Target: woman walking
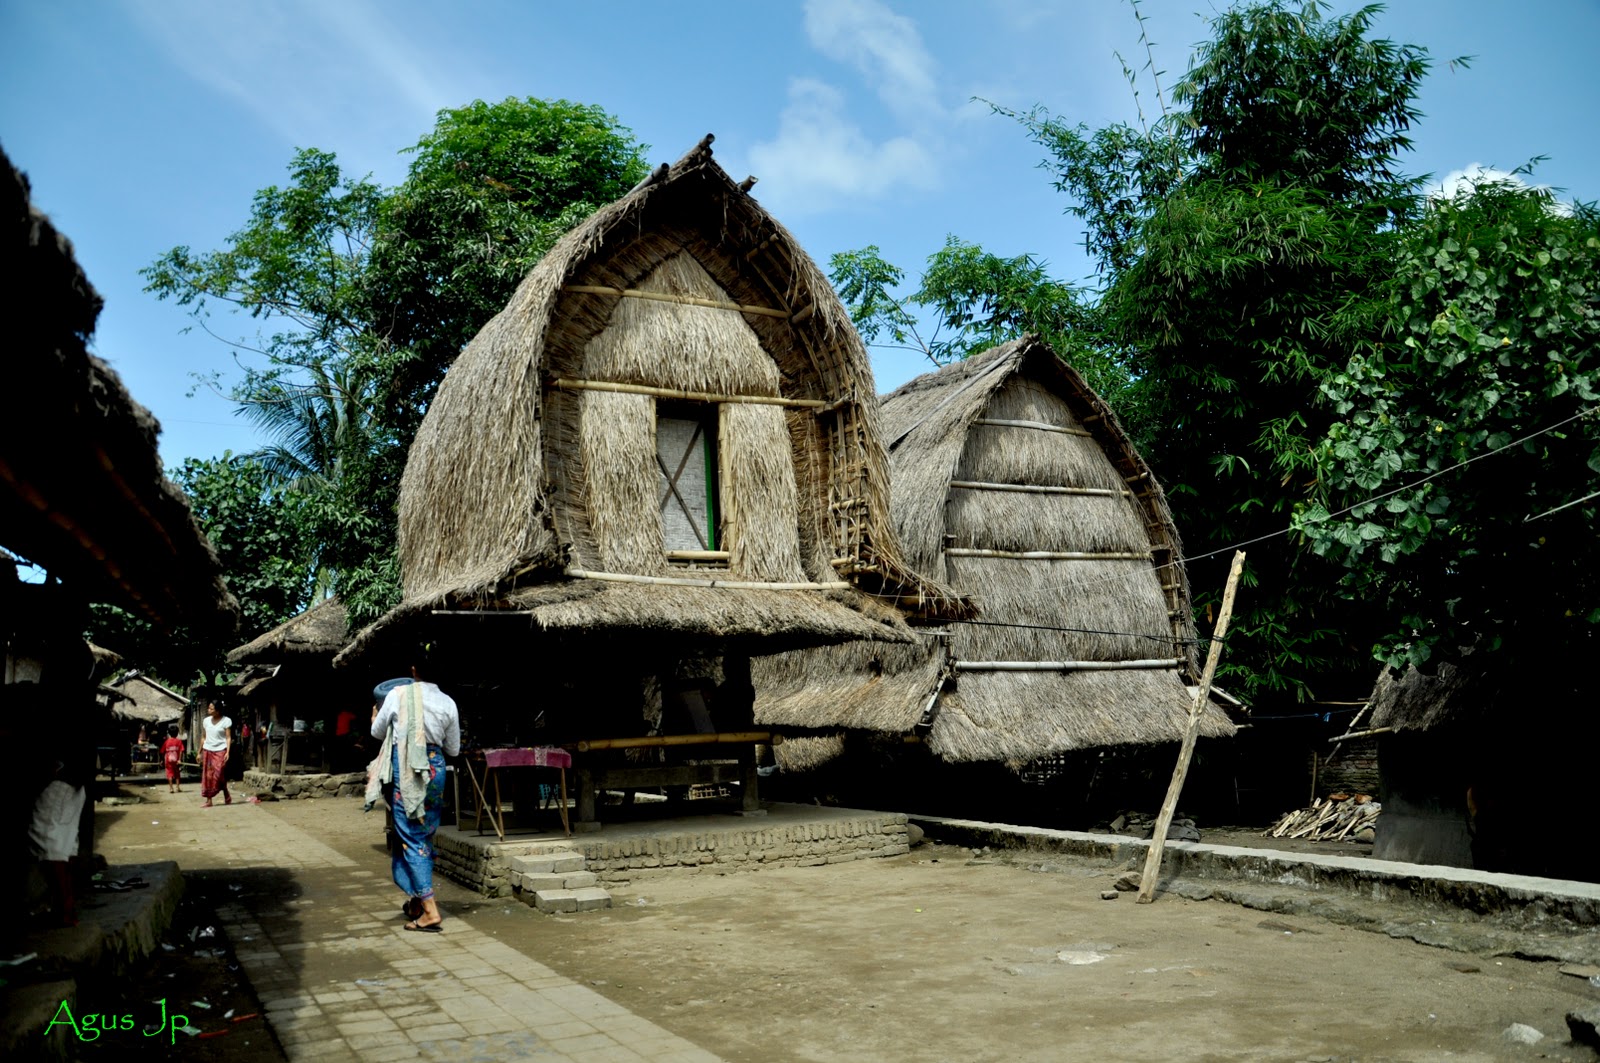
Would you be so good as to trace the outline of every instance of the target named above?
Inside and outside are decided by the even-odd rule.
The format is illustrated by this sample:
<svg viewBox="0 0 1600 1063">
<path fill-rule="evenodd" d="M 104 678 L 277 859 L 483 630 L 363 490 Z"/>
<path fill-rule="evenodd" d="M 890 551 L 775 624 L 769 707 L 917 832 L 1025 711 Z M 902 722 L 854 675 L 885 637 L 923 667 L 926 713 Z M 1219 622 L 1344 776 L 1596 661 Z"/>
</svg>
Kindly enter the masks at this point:
<svg viewBox="0 0 1600 1063">
<path fill-rule="evenodd" d="M 202 807 L 212 807 L 214 796 L 220 791 L 225 799 L 225 804 L 231 804 L 232 798 L 227 786 L 226 771 L 231 750 L 231 719 L 224 715 L 215 701 L 208 703 L 207 714 L 202 720 L 204 740 L 202 746 L 202 773 L 201 792 L 203 799 Z"/>
<path fill-rule="evenodd" d="M 434 646 L 423 645 L 412 668 L 412 682 L 389 689 L 373 716 L 370 734 L 383 742 L 377 761 L 377 781 L 390 808 L 395 839 L 391 851 L 393 881 L 407 894 L 405 930 L 438 933 L 443 920 L 433 893 L 434 838 L 441 819 L 445 778 L 444 756 L 458 756 L 460 744 L 459 714 L 455 702 L 422 674 L 431 667 Z"/>
</svg>

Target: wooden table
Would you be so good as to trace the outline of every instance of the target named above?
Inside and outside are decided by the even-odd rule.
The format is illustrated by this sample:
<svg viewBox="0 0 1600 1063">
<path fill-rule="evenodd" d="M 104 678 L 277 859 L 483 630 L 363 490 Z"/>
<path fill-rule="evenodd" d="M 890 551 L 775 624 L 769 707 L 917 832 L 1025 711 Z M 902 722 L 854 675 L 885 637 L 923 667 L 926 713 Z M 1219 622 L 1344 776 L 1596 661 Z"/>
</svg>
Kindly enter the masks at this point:
<svg viewBox="0 0 1600 1063">
<path fill-rule="evenodd" d="M 554 747 L 523 747 L 469 750 L 463 760 L 475 791 L 476 809 L 474 828 L 482 835 L 482 819 L 486 810 L 499 840 L 505 841 L 504 817 L 497 771 L 505 768 L 538 767 L 559 769 L 560 782 L 559 812 L 565 834 L 572 835 L 567 806 L 566 770 L 572 763 L 571 753 Z M 492 802 L 488 796 L 492 784 Z"/>
</svg>

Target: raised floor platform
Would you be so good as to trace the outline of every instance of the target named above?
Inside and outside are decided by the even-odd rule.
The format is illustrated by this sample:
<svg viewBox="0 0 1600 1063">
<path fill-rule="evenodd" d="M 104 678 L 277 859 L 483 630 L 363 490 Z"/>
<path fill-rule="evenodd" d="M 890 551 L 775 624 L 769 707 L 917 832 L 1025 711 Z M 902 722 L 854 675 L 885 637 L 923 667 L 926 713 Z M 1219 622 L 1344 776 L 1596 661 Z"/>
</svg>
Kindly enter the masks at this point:
<svg viewBox="0 0 1600 1063">
<path fill-rule="evenodd" d="M 436 836 L 437 868 L 453 881 L 490 896 L 509 896 L 515 891 L 512 862 L 516 858 L 564 852 L 578 853 L 599 882 L 611 887 L 666 874 L 723 873 L 773 867 L 805 866 L 900 855 L 909 851 L 907 817 L 903 814 L 769 802 L 760 814 L 748 815 L 726 812 L 607 822 L 600 830 L 567 838 L 559 832 L 515 834 L 501 842 L 492 831 L 481 835 L 470 827 L 442 826 Z"/>
</svg>

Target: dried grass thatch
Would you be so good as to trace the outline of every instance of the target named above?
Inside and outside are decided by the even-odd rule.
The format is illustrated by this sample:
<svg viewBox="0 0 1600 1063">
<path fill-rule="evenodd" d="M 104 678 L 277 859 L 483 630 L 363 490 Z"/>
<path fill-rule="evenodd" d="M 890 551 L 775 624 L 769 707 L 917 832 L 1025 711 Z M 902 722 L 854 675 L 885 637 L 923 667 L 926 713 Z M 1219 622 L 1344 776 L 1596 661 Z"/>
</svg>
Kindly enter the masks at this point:
<svg viewBox="0 0 1600 1063">
<path fill-rule="evenodd" d="M 350 636 L 344 605 L 338 597 L 331 597 L 228 653 L 227 659 L 230 664 L 281 663 L 289 659 L 330 661 L 349 644 Z"/>
<path fill-rule="evenodd" d="M 708 139 L 681 160 L 564 236 L 528 276 L 505 309 L 478 334 L 448 373 L 413 444 L 401 492 L 399 542 L 405 597 L 400 607 L 358 636 L 341 662 L 363 655 L 405 622 L 435 608 L 506 608 L 516 589 L 594 572 L 660 579 L 708 576 L 741 583 L 850 585 L 844 592 L 608 585 L 583 594 L 570 591 L 557 611 L 599 624 L 682 627 L 739 639 L 809 628 L 812 645 L 864 630 L 904 641 L 910 634 L 898 619 L 886 625 L 867 595 L 889 596 L 916 614 L 936 618 L 971 615 L 961 598 L 903 563 L 890 521 L 887 459 L 879 438 L 871 372 L 864 348 L 826 279 L 789 234 L 712 161 Z M 716 412 L 722 528 L 732 556 L 711 573 L 671 565 L 663 550 L 655 434 L 658 403 L 697 395 Z"/>
<path fill-rule="evenodd" d="M 113 714 L 120 718 L 156 724 L 165 724 L 179 721 L 189 703 L 188 699 L 143 674 L 133 673 L 109 685 L 125 699 L 113 707 Z"/>
<path fill-rule="evenodd" d="M 1501 690 L 1481 663 L 1480 651 L 1464 650 L 1459 659 L 1436 662 L 1431 675 L 1410 665 L 1399 671 L 1386 667 L 1381 671 L 1370 699 L 1372 709 L 1368 727 L 1417 732 L 1430 730 L 1444 725 L 1474 723 L 1490 715 L 1500 702 Z"/>
<path fill-rule="evenodd" d="M 181 491 L 164 476 L 157 448 L 159 427 L 151 413 L 132 399 L 116 372 L 87 349 L 102 302 L 77 263 L 71 244 L 32 203 L 28 181 L 0 152 L 0 271 L 6 278 L 7 392 L 27 405 L 0 421 L 0 530 L 6 546 L 74 586 L 92 600 L 110 602 L 143 615 L 165 631 L 187 623 L 193 639 L 213 644 L 229 638 L 238 627 L 239 606 L 223 584 L 220 564 Z"/>
<path fill-rule="evenodd" d="M 1193 700 L 1183 680 L 1198 669 L 1180 541 L 1162 492 L 1105 403 L 1041 341 L 1027 336 L 910 382 L 882 402 L 892 465 L 895 526 L 910 564 L 972 596 L 981 611 L 977 621 L 962 620 L 913 647 L 833 647 L 756 661 L 757 723 L 774 726 L 895 732 L 925 729 L 930 750 L 949 761 L 1001 761 L 1018 764 L 1076 749 L 1179 740 Z M 979 662 L 1120 662 L 1173 660 L 1172 668 L 1050 671 L 960 670 Z M 1210 705 L 1200 721 L 1202 736 L 1231 736 L 1234 725 Z M 965 552 L 1114 555 L 1087 559 L 974 555 Z M 997 485 L 1054 489 L 1058 492 L 1004 490 Z"/>
</svg>

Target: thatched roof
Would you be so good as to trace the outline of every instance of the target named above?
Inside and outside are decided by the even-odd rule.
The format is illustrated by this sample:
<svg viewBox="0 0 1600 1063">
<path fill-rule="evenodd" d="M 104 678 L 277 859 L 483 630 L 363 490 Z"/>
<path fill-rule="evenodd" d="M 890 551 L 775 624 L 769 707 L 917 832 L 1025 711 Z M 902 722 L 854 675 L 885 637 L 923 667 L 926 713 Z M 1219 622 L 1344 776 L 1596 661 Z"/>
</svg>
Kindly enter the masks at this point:
<svg viewBox="0 0 1600 1063">
<path fill-rule="evenodd" d="M 1460 659 L 1440 661 L 1433 665 L 1431 675 L 1410 665 L 1399 671 L 1386 667 L 1381 671 L 1371 697 L 1372 713 L 1367 725 L 1373 728 L 1390 728 L 1397 732 L 1430 730 L 1448 724 L 1476 722 L 1489 715 L 1498 702 L 1500 691 L 1481 663 L 1481 652 L 1463 650 Z"/>
<path fill-rule="evenodd" d="M 328 598 L 253 640 L 230 651 L 226 659 L 233 664 L 281 663 L 288 659 L 330 661 L 349 644 L 350 638 L 344 605 L 338 597 Z"/>
<path fill-rule="evenodd" d="M 1024 762 L 1073 749 L 1180 740 L 1192 699 L 1183 682 L 1198 664 L 1180 541 L 1163 493 L 1108 406 L 1046 345 L 1031 335 L 913 380 L 883 400 L 882 417 L 892 461 L 894 525 L 909 564 L 971 596 L 981 612 L 909 647 L 842 646 L 756 661 L 757 723 L 815 730 L 925 731 L 930 750 L 947 760 Z M 1230 736 L 1235 728 L 1219 710 L 1206 706 L 1201 735 Z M 1030 670 L 1040 662 L 1089 662 L 1100 669 Z"/>
<path fill-rule="evenodd" d="M 567 234 L 526 278 L 505 309 L 483 328 L 448 372 L 412 446 L 402 486 L 398 532 L 405 601 L 358 637 L 340 660 L 346 664 L 434 609 L 524 609 L 535 627 L 599 626 L 645 633 L 667 627 L 719 638 L 818 645 L 858 637 L 910 638 L 900 618 L 877 609 L 870 595 L 882 595 L 927 618 L 969 615 L 965 601 L 903 563 L 890 522 L 888 474 L 866 351 L 827 280 L 788 232 L 712 160 L 709 139 Z M 657 404 L 677 399 L 713 410 L 726 556 L 711 568 L 668 563 L 657 491 Z M 554 600 L 517 604 L 515 591 L 555 585 Z"/>
<path fill-rule="evenodd" d="M 118 717 L 158 724 L 172 723 L 180 719 L 189 700 L 143 674 L 132 673 L 109 685 L 119 692 L 126 700 L 114 707 L 113 712 Z"/>
<path fill-rule="evenodd" d="M 148 411 L 133 401 L 115 372 L 86 348 L 102 303 L 76 262 L 70 242 L 32 205 L 27 179 L 0 153 L 0 204 L 5 230 L 0 239 L 0 273 L 9 279 L 2 289 L 7 327 L 6 392 L 17 407 L 0 418 L 0 531 L 7 547 L 41 566 L 88 599 L 121 605 L 168 629 L 187 622 L 196 638 L 223 640 L 238 628 L 238 605 L 224 586 L 217 556 L 197 524 L 181 491 L 164 477 L 156 444 L 159 427 Z"/>
</svg>

